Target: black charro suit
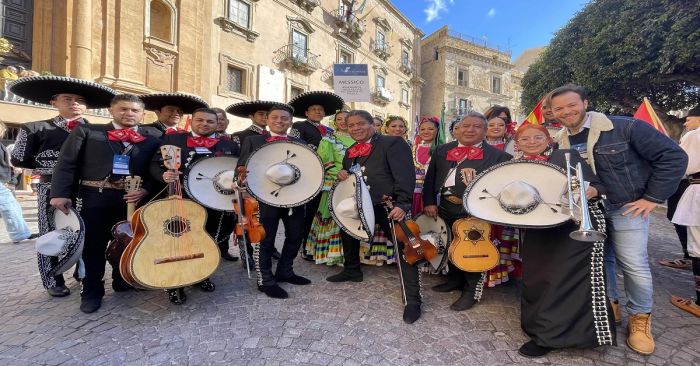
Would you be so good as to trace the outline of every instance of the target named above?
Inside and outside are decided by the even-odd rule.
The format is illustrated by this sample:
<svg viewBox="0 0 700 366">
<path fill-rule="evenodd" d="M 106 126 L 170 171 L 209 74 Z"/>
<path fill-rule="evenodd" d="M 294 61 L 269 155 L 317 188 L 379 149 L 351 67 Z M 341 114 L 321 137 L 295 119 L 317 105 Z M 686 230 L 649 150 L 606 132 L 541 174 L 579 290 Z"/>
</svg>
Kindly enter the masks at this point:
<svg viewBox="0 0 700 366">
<path fill-rule="evenodd" d="M 462 205 L 448 201 L 445 197 L 450 196 L 457 197 L 461 202 L 466 186 L 459 172 L 463 169 L 473 169 L 475 175 L 496 164 L 511 160 L 511 155 L 499 150 L 484 142 L 480 143 L 483 151 L 483 158 L 478 160 L 470 160 L 466 159 L 459 163 L 447 160 L 447 152 L 458 146 L 458 141 L 453 141 L 439 146 L 433 155 L 427 170 L 423 192 L 423 200 L 424 206 L 437 205 L 439 214 L 450 228 L 456 220 L 468 216 Z M 475 296 L 476 301 L 483 287 L 483 283 L 480 284 L 482 273 L 475 273 L 463 272 L 449 262 L 449 280 L 458 284 L 463 291 Z M 444 186 L 449 174 L 455 169 L 455 185 L 447 190 Z"/>
<path fill-rule="evenodd" d="M 140 128 L 142 128 L 145 134 L 158 138 L 160 138 L 165 135 L 168 128 L 163 123 L 159 121 L 154 122 L 140 125 Z"/>
<path fill-rule="evenodd" d="M 259 201 L 259 216 L 266 233 L 265 237 L 259 245 L 259 254 L 256 265 L 257 280 L 259 286 L 274 286 L 277 282 L 276 278 L 288 278 L 294 276 L 293 262 L 305 238 L 303 234 L 304 212 L 304 205 L 291 208 L 278 208 Z M 241 150 L 241 156 L 238 162 L 238 166 L 246 166 L 251 154 L 257 149 L 267 143 L 268 136 L 264 135 L 248 136 L 244 141 Z M 285 240 L 274 276 L 272 269 L 272 258 L 275 251 L 275 239 L 280 219 L 282 220 L 285 230 Z M 289 140 L 301 143 L 306 143 L 299 139 L 289 136 Z M 268 167 L 251 167 L 248 169 L 265 169 Z"/>
<path fill-rule="evenodd" d="M 181 177 L 185 176 L 189 173 L 189 169 L 192 164 L 201 159 L 212 156 L 239 156 L 240 150 L 239 145 L 227 138 L 222 138 L 212 147 L 208 149 L 209 153 L 197 153 L 194 147 L 187 147 L 187 138 L 194 136 L 190 133 L 176 133 L 163 135 L 160 140 L 160 146 L 167 145 L 173 145 L 179 147 L 181 151 L 180 171 L 183 173 Z M 206 230 L 217 243 L 223 256 L 227 253 L 229 248 L 228 240 L 234 228 L 235 215 L 232 213 L 223 212 L 205 208 L 207 212 Z M 163 173 L 167 170 L 163 165 L 163 160 L 159 150 L 153 157 L 150 166 L 151 175 L 156 180 L 163 183 Z M 183 196 L 187 195 L 183 189 Z"/>
<path fill-rule="evenodd" d="M 373 146 L 368 156 L 352 158 L 348 157 L 351 147 L 346 152 L 343 162 L 343 169 L 347 170 L 355 165 L 359 165 L 368 187 L 373 205 L 375 221 L 386 234 L 392 233 L 389 223 L 388 215 L 382 204 L 382 196 L 392 196 L 394 205 L 410 215 L 412 204 L 412 197 L 415 186 L 415 168 L 413 163 L 411 149 L 404 139 L 399 137 L 374 134 L 368 142 Z M 397 243 L 399 262 L 401 269 L 407 305 L 420 305 L 421 301 L 419 275 L 417 266 L 409 265 L 405 260 L 402 254 L 404 243 Z M 341 237 L 345 259 L 343 272 L 352 277 L 361 277 L 361 273 L 359 253 L 360 241 L 341 230 Z"/>
<path fill-rule="evenodd" d="M 141 177 L 143 181 L 142 187 L 148 191 L 152 190 L 154 185 L 148 170 L 151 158 L 160 145 L 158 139 L 144 135 L 145 140 L 132 145 L 132 149 L 126 149 L 122 142 L 108 140 L 107 132 L 114 129 L 114 125 L 110 123 L 105 125 L 82 125 L 75 128 L 62 147 L 58 162 L 53 173 L 51 194 L 51 198 L 78 198 L 81 204 L 80 213 L 85 225 L 85 245 L 82 257 L 85 264 L 86 275 L 83 281 L 83 289 L 81 296 L 85 298 L 101 298 L 104 294 L 103 278 L 105 270 L 105 252 L 108 242 L 111 238 L 110 230 L 114 224 L 126 218 L 126 204 L 123 198 L 125 191 L 107 188 L 102 189 L 80 185 L 79 181 L 118 181 L 125 176 L 112 174 L 113 156 L 125 153 L 130 157 L 129 164 L 130 173 Z M 112 270 L 113 286 L 123 283 L 117 267 Z M 144 129 L 138 128 L 140 134 Z"/>
<path fill-rule="evenodd" d="M 254 124 L 245 129 L 234 133 L 230 137 L 235 142 L 242 146 L 245 139 L 252 136 L 256 136 L 265 135 L 269 136 L 269 132 L 263 128 Z"/>
</svg>

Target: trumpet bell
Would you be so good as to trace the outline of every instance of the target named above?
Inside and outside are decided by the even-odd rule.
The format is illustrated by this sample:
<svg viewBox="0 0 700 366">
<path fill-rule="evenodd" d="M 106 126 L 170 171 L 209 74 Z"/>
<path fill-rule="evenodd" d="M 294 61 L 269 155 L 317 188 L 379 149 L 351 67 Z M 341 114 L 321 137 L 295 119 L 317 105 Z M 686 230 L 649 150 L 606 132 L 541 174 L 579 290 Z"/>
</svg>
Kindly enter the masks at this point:
<svg viewBox="0 0 700 366">
<path fill-rule="evenodd" d="M 569 234 L 570 238 L 578 241 L 585 242 L 594 242 L 603 241 L 607 238 L 607 234 L 594 230 L 576 230 Z"/>
</svg>

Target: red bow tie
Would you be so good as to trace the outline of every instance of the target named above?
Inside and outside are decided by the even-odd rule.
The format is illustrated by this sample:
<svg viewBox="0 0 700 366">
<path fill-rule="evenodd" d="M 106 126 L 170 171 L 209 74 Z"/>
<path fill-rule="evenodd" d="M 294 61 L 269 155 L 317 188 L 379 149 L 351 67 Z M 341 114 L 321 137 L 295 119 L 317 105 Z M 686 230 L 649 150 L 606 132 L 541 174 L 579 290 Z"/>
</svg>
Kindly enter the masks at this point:
<svg viewBox="0 0 700 366">
<path fill-rule="evenodd" d="M 372 149 L 372 145 L 369 143 L 356 143 L 356 144 L 349 148 L 348 151 L 348 158 L 354 158 L 368 156 L 370 153 Z"/>
<path fill-rule="evenodd" d="M 447 161 L 460 161 L 466 158 L 468 160 L 479 160 L 483 159 L 483 150 L 480 148 L 472 146 L 460 146 L 450 149 L 447 153 Z"/>
<path fill-rule="evenodd" d="M 80 119 L 77 119 L 75 120 L 68 121 L 67 120 L 66 125 L 69 130 L 72 130 L 77 126 L 81 124 L 80 121 Z"/>
<path fill-rule="evenodd" d="M 217 144 L 219 140 L 215 138 L 211 138 L 203 136 L 195 137 L 189 136 L 187 139 L 187 147 L 193 148 L 200 147 L 210 148 Z"/>
<path fill-rule="evenodd" d="M 319 123 L 316 127 L 320 133 L 321 135 L 325 137 L 328 133 L 328 129 L 324 126 L 320 124 Z"/>
<path fill-rule="evenodd" d="M 526 155 L 522 157 L 523 160 L 532 161 L 548 161 L 548 157 L 543 155 Z"/>
<path fill-rule="evenodd" d="M 266 137 L 266 142 L 270 142 L 284 140 L 288 140 L 290 139 L 286 136 L 271 136 L 267 138 Z"/>
<path fill-rule="evenodd" d="M 180 133 L 186 133 L 187 131 L 183 129 L 179 128 L 167 128 L 165 132 L 165 135 L 168 135 Z"/>
<path fill-rule="evenodd" d="M 113 130 L 107 131 L 109 140 L 112 141 L 128 142 L 133 143 L 138 143 L 146 139 L 145 137 L 135 131 L 131 129 L 117 129 Z"/>
</svg>

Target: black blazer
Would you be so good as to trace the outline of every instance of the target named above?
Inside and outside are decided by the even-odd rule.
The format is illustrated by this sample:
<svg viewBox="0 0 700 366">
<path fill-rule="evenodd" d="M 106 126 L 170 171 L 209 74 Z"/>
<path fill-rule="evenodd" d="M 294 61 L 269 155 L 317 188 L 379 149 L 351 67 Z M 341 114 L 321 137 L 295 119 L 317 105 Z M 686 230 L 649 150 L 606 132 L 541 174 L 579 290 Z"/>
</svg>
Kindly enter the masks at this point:
<svg viewBox="0 0 700 366">
<path fill-rule="evenodd" d="M 236 132 L 231 135 L 231 139 L 235 142 L 242 146 L 242 145 L 246 138 L 253 136 L 258 136 L 263 135 L 263 129 L 255 125 L 251 125 L 251 126 L 243 130 Z"/>
<path fill-rule="evenodd" d="M 457 162 L 446 160 L 447 152 L 458 145 L 458 141 L 453 141 L 442 145 L 437 148 L 432 157 L 426 174 L 423 191 L 423 200 L 424 206 L 433 205 L 437 205 L 437 199 L 450 172 L 455 166 Z M 491 146 L 487 142 L 482 142 L 483 158 L 480 160 L 465 160 L 455 169 L 458 171 L 464 168 L 474 168 L 477 174 L 492 166 L 512 159 L 511 155 Z M 458 173 L 455 180 L 455 185 L 451 190 L 453 194 L 461 198 L 466 187 Z"/>
<path fill-rule="evenodd" d="M 112 176 L 113 155 L 121 154 L 125 147 L 121 142 L 108 140 L 107 132 L 114 129 L 113 123 L 103 125 L 82 125 L 75 127 L 61 149 L 59 158 L 52 179 L 51 198 L 61 197 L 70 198 L 75 191 L 77 180 L 103 180 L 107 178 L 111 181 L 119 180 L 123 176 Z M 153 189 L 153 183 L 149 173 L 149 165 L 152 157 L 159 147 L 159 140 L 144 133 L 143 129 L 140 126 L 138 130 L 146 139 L 134 145 L 129 154 L 130 158 L 129 165 L 131 174 L 141 176 L 143 181 L 142 187 L 151 193 Z"/>
<path fill-rule="evenodd" d="M 352 159 L 348 158 L 349 150 L 346 150 L 346 154 L 343 160 L 343 167 L 346 171 L 353 165 L 358 164 L 364 168 L 363 174 L 366 178 L 366 182 L 369 188 L 371 198 L 374 205 L 381 204 L 383 195 L 393 196 L 394 204 L 407 212 L 411 211 L 415 181 L 415 167 L 413 163 L 411 148 L 403 138 L 399 137 L 376 134 L 369 141 L 372 145 L 372 149 L 368 157 L 361 157 Z"/>
<path fill-rule="evenodd" d="M 138 127 L 143 128 L 145 134 L 158 138 L 161 138 L 165 133 L 167 129 L 165 125 L 158 121 L 155 121 L 155 122 L 147 124 L 143 124 Z"/>
<path fill-rule="evenodd" d="M 315 149 L 319 146 L 322 136 L 317 127 L 316 128 L 317 124 L 314 124 L 307 120 L 299 122 L 292 123 L 291 129 L 289 133 L 292 137 L 298 138 L 304 141 L 308 144 L 313 145 Z"/>
</svg>

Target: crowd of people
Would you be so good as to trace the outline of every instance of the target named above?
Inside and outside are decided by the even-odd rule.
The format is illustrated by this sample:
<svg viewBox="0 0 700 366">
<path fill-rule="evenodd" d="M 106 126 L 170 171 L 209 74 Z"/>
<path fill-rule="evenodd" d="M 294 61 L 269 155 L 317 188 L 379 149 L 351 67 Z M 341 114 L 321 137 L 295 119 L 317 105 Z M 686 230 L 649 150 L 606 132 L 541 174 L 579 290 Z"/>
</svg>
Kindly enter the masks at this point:
<svg viewBox="0 0 700 366">
<path fill-rule="evenodd" d="M 406 119 L 392 115 L 381 121 L 364 110 L 347 110 L 341 98 L 331 92 L 305 92 L 287 103 L 256 101 L 238 103 L 224 109 L 210 108 L 202 98 L 177 92 L 141 95 L 119 94 L 97 83 L 61 77 L 25 78 L 12 85 L 12 92 L 30 100 L 53 105 L 58 111 L 56 118 L 23 124 L 11 157 L 12 165 L 33 170 L 42 177 L 38 189 L 40 235 L 50 231 L 50 215 L 75 209 L 85 223 L 85 245 L 81 256 L 85 274 L 75 273 L 82 283 L 80 310 L 89 313 L 99 310 L 104 295 L 105 253 L 112 225 L 126 218 L 127 203 L 143 204 L 155 198 L 164 185 L 183 179 L 195 162 L 213 156 L 238 156 L 238 165 L 250 171 L 258 168 L 247 163 L 262 146 L 282 140 L 308 145 L 322 161 L 324 172 L 321 193 L 299 206 L 282 208 L 260 201 L 259 219 L 267 234 L 260 243 L 239 244 L 243 266 L 256 272 L 258 290 L 270 297 L 284 299 L 290 295 L 280 284 L 311 285 L 311 280 L 294 273 L 294 260 L 300 251 L 303 259 L 340 269 L 326 280 L 330 282 L 363 282 L 362 266 L 398 263 L 404 296 L 403 320 L 409 324 L 419 320 L 422 310 L 421 276 L 429 273 L 445 277 L 443 283 L 432 288 L 436 293 L 461 292 L 449 309 L 463 311 L 473 308 L 485 294 L 483 289 L 505 283 L 512 278 L 522 279 L 522 328 L 532 339 L 520 348 L 521 355 L 540 357 L 557 348 L 583 348 L 615 344 L 615 324 L 621 321 L 615 281 L 616 262 L 622 273 L 627 294 L 628 346 L 640 354 L 652 354 L 655 346 L 652 331 L 653 291 L 647 253 L 649 213 L 675 193 L 679 198 L 671 221 L 687 228 L 687 240 L 681 240 L 692 264 L 697 294 L 700 299 L 700 215 L 698 209 L 700 174 L 700 109 L 691 109 L 680 146 L 647 124 L 630 117 L 609 116 L 589 110 L 585 91 L 576 85 L 564 85 L 546 95 L 548 125 L 516 125 L 507 107 L 493 106 L 483 114 L 472 110 L 445 127 L 437 117 L 420 118 L 413 137 Z M 438 270 L 427 263 L 409 264 L 402 254 L 405 244 L 395 238 L 391 223 L 422 215 L 443 220 L 450 228 L 455 221 L 469 216 L 463 204 L 464 193 L 479 174 L 508 161 L 540 162 L 569 169 L 564 155 L 582 166 L 594 229 L 607 234 L 608 240 L 585 244 L 568 236 L 578 225 L 572 222 L 550 228 L 522 228 L 493 224 L 490 238 L 498 247 L 501 261 L 489 272 L 465 272 L 450 262 Z M 329 196 L 334 186 L 353 177 L 357 166 L 368 188 L 372 206 L 360 209 L 374 212 L 376 228 L 369 240 L 361 240 L 335 218 Z M 232 253 L 228 245 L 237 219 L 235 213 L 207 209 L 206 231 L 218 245 L 223 259 L 237 261 L 240 253 Z M 42 284 L 50 296 L 70 295 L 56 257 L 37 254 Z M 159 147 L 170 144 L 182 148 L 180 173 L 165 167 Z M 87 108 L 109 108 L 114 121 L 105 125 L 91 124 L 83 116 Z M 250 128 L 228 135 L 226 112 L 252 120 Z M 113 268 L 111 286 L 116 293 L 134 288 L 121 277 L 119 268 Z M 673 304 L 700 317 L 700 302 L 674 297 Z M 123 177 L 127 174 L 141 176 L 144 184 L 136 191 L 125 192 Z M 173 305 L 186 302 L 185 288 L 166 289 Z M 274 246 L 280 220 L 286 231 L 281 253 Z M 209 277 L 195 285 L 207 293 L 216 289 Z M 148 124 L 142 123 L 145 109 L 156 112 L 157 120 Z M 183 115 L 190 114 L 189 130 L 182 129 Z M 393 197 L 392 209 L 385 209 L 385 195 Z M 452 142 L 443 142 L 444 128 L 448 127 Z M 675 192 L 680 182 L 685 192 Z"/>
</svg>

